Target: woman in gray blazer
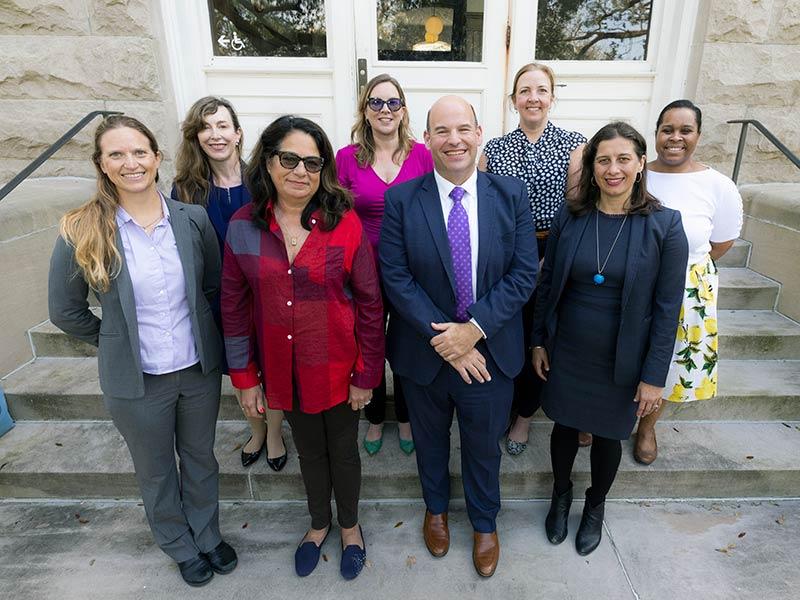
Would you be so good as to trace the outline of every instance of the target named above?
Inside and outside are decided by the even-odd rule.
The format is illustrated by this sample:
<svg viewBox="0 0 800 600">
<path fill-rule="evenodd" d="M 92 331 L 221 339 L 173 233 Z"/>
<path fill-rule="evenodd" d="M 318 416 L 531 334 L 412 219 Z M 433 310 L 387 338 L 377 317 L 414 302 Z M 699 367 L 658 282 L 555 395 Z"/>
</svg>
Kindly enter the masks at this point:
<svg viewBox="0 0 800 600">
<path fill-rule="evenodd" d="M 203 208 L 167 200 L 157 189 L 158 170 L 162 157 L 154 136 L 141 122 L 127 116 L 111 116 L 95 132 L 93 160 L 97 171 L 97 192 L 90 201 L 64 215 L 51 260 L 49 279 L 49 311 L 52 322 L 69 334 L 98 347 L 99 378 L 106 406 L 130 450 L 146 513 L 154 538 L 163 551 L 177 562 L 184 581 L 193 586 L 205 585 L 215 573 L 229 573 L 237 564 L 236 552 L 221 538 L 218 521 L 218 465 L 213 452 L 216 420 L 219 406 L 221 342 L 208 302 L 218 293 L 220 258 L 214 230 Z M 87 299 L 90 288 L 101 302 L 102 319 L 91 313 Z"/>
</svg>

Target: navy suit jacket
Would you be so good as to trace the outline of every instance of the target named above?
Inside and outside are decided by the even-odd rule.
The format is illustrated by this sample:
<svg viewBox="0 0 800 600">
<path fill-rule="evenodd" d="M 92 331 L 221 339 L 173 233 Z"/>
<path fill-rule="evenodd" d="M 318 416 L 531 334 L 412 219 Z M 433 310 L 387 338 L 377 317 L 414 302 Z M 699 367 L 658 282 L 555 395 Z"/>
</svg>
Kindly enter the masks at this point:
<svg viewBox="0 0 800 600">
<path fill-rule="evenodd" d="M 621 316 L 617 340 L 614 380 L 617 385 L 636 385 L 641 381 L 659 387 L 664 386 L 673 354 L 680 307 L 682 303 L 688 256 L 688 246 L 679 211 L 663 208 L 648 215 L 630 215 L 631 229 L 621 301 Z M 544 346 L 551 357 L 558 326 L 558 305 L 569 275 L 579 243 L 589 223 L 593 223 L 592 212 L 576 217 L 564 206 L 553 222 L 538 284 L 532 339 L 532 344 Z M 579 361 L 581 357 L 568 357 Z"/>
<path fill-rule="evenodd" d="M 387 190 L 379 249 L 383 286 L 392 307 L 387 336 L 387 356 L 394 372 L 424 386 L 431 383 L 445 362 L 430 345 L 430 339 L 438 333 L 430 327 L 432 322 L 456 322 L 455 281 L 445 222 L 437 186 L 433 172 Z M 524 184 L 517 179 L 478 172 L 477 183 L 478 207 L 478 259 L 476 281 L 476 299 L 467 311 L 484 329 L 486 346 L 494 361 L 506 376 L 513 377 L 520 372 L 524 360 L 523 331 L 521 309 L 530 297 L 535 284 L 538 261 L 535 233 Z"/>
</svg>

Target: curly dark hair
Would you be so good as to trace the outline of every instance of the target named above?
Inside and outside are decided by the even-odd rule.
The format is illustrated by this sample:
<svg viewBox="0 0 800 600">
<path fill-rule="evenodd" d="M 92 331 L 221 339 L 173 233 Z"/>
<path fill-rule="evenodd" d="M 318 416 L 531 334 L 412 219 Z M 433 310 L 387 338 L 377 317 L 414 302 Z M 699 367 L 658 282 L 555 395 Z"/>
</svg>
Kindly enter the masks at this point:
<svg viewBox="0 0 800 600">
<path fill-rule="evenodd" d="M 319 154 L 324 161 L 320 177 L 320 186 L 301 214 L 301 224 L 307 230 L 311 231 L 310 220 L 311 214 L 318 209 L 322 210 L 321 229 L 329 231 L 335 228 L 347 210 L 351 209 L 353 205 L 351 194 L 339 185 L 333 150 L 328 138 L 320 126 L 308 119 L 292 115 L 284 115 L 275 120 L 262 132 L 250 158 L 245 174 L 246 183 L 252 195 L 254 208 L 252 219 L 256 226 L 265 230 L 269 229 L 266 210 L 270 202 L 276 200 L 276 189 L 267 170 L 267 164 L 288 134 L 294 131 L 299 131 L 307 134 L 315 141 Z"/>
<path fill-rule="evenodd" d="M 640 159 L 646 155 L 646 143 L 643 137 L 637 130 L 627 123 L 619 121 L 607 124 L 595 133 L 584 149 L 582 159 L 582 167 L 577 196 L 572 200 L 567 201 L 570 212 L 578 216 L 585 214 L 594 209 L 600 197 L 600 188 L 592 182 L 594 178 L 594 163 L 600 142 L 622 137 L 631 141 L 636 155 Z M 633 185 L 628 205 L 628 213 L 646 215 L 661 209 L 661 202 L 647 191 L 647 168 L 645 164 L 640 177 Z"/>
</svg>

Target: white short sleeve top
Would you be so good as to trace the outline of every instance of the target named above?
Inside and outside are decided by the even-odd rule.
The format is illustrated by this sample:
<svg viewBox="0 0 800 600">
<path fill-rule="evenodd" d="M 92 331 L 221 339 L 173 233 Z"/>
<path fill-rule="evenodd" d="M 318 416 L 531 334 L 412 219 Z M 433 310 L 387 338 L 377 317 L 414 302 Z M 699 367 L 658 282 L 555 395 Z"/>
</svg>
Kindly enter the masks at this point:
<svg viewBox="0 0 800 600">
<path fill-rule="evenodd" d="M 700 171 L 687 173 L 664 173 L 652 171 L 647 171 L 647 181 L 648 191 L 661 201 L 664 206 L 680 211 L 689 247 L 689 265 L 700 262 L 711 249 L 710 242 L 723 242 L 737 238 L 740 234 L 743 217 L 742 199 L 736 186 L 731 179 L 711 168 Z"/>
</svg>

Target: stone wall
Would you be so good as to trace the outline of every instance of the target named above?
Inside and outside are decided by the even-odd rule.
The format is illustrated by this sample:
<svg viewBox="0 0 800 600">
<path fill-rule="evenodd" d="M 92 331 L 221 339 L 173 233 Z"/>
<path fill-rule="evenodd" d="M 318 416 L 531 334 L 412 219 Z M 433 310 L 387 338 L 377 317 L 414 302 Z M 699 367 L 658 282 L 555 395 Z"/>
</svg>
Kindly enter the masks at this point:
<svg viewBox="0 0 800 600">
<path fill-rule="evenodd" d="M 741 125 L 726 124 L 726 120 L 747 118 L 759 120 L 796 154 L 800 156 L 800 0 L 712 0 L 709 6 L 695 99 L 704 110 L 704 127 L 698 158 L 712 164 L 727 175 L 731 175 Z M 739 182 L 800 181 L 800 172 L 756 130 L 750 128 Z"/>
<path fill-rule="evenodd" d="M 178 138 L 178 122 L 167 67 L 166 47 L 163 40 L 159 0 L 1 0 L 0 6 L 0 109 L 4 122 L 0 132 L 0 184 L 6 182 L 91 110 L 117 110 L 140 119 L 153 130 L 165 153 L 164 176 L 171 180 L 171 161 Z M 52 175 L 95 176 L 90 159 L 95 122 L 89 125 L 34 173 L 37 178 Z"/>
</svg>

